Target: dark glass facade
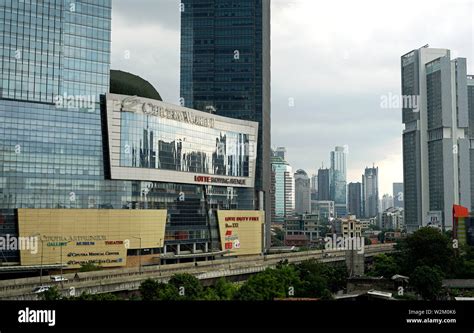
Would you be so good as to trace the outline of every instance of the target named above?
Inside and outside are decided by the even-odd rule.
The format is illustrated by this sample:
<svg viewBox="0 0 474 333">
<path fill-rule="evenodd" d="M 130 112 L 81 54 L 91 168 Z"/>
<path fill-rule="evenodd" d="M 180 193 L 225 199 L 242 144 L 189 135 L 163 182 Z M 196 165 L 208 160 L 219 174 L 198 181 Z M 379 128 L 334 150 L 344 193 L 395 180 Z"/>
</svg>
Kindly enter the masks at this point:
<svg viewBox="0 0 474 333">
<path fill-rule="evenodd" d="M 168 209 L 165 243 L 170 253 L 179 245 L 209 251 L 219 249 L 216 209 L 254 209 L 253 189 L 183 184 L 166 182 L 109 180 L 106 162 L 106 127 L 104 123 L 104 108 L 100 101 L 102 95 L 109 91 L 111 0 L 80 0 L 72 2 L 64 0 L 25 1 L 3 0 L 0 4 L 0 63 L 2 67 L 0 109 L 0 235 L 18 235 L 17 208 L 31 208 Z M 160 163 L 166 168 L 185 167 L 169 159 L 173 153 L 172 142 L 165 135 L 173 129 L 153 127 L 152 121 L 146 127 L 141 120 L 130 116 L 124 135 L 129 135 L 131 145 L 137 152 L 132 160 L 124 159 L 123 163 L 134 163 L 138 167 L 151 167 L 153 163 Z M 199 150 L 211 154 L 204 160 L 216 173 L 248 173 L 245 157 L 235 160 L 232 154 L 214 156 L 204 144 Z M 200 137 L 216 145 L 217 141 L 245 141 L 245 137 L 238 136 L 233 133 L 215 133 L 211 136 L 201 132 Z M 73 96 L 75 101 L 81 96 L 88 96 L 89 103 L 58 104 L 58 96 Z M 2 251 L 0 262 L 19 262 L 18 251 Z M 151 150 L 144 140 L 149 140 L 151 135 L 162 139 L 158 146 Z M 182 159 L 197 168 L 203 168 L 204 164 L 195 163 L 192 153 L 190 159 Z M 156 156 L 156 161 L 149 159 L 153 151 L 166 153 Z M 21 49 L 21 57 L 15 57 L 17 49 Z M 225 164 L 221 156 L 228 158 Z"/>
<path fill-rule="evenodd" d="M 271 197 L 270 192 L 271 175 L 270 164 L 270 0 L 183 0 L 181 21 L 181 97 L 184 106 L 200 110 L 214 112 L 218 115 L 259 122 L 259 130 L 256 175 L 256 190 L 265 193 L 265 203 L 260 205 L 267 211 L 266 218 L 270 222 Z M 267 224 L 267 236 L 270 229 Z"/>
<path fill-rule="evenodd" d="M 412 108 L 406 107 L 402 107 L 402 118 L 405 125 L 405 130 L 403 133 L 403 171 L 404 179 L 405 223 L 409 231 L 417 230 L 421 220 L 421 176 L 420 133 L 416 122 L 419 118 L 419 112 L 415 112 Z M 415 50 L 401 57 L 402 86 L 401 89 L 402 96 L 419 96 L 420 91 L 419 84 L 419 51 Z"/>
<path fill-rule="evenodd" d="M 444 159 L 443 148 L 443 124 L 441 79 L 440 60 L 438 59 L 427 64 L 426 65 L 427 112 L 428 128 L 429 133 L 428 150 L 429 176 L 429 208 L 433 211 L 444 211 L 444 176 L 443 163 Z"/>
</svg>

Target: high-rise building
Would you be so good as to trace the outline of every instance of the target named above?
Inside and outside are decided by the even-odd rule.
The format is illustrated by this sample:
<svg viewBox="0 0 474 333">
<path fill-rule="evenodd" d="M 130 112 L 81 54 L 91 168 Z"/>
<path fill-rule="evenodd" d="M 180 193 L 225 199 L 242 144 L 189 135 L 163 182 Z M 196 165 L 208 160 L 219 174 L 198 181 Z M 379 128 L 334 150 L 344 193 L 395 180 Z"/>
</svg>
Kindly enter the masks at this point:
<svg viewBox="0 0 474 333">
<path fill-rule="evenodd" d="M 286 155 L 287 151 L 285 147 L 277 147 L 273 152 L 273 156 L 279 157 L 286 161 Z"/>
<path fill-rule="evenodd" d="M 357 217 L 361 217 L 362 215 L 362 184 L 359 182 L 355 183 L 349 183 L 348 186 L 348 214 L 352 215 L 356 215 Z"/>
<path fill-rule="evenodd" d="M 259 122 L 256 175 L 256 205 L 266 211 L 267 223 L 266 222 L 267 246 L 270 247 L 271 185 L 271 167 L 269 162 L 271 157 L 270 80 L 270 0 L 182 0 L 181 31 L 181 101 L 184 106 L 200 110 L 209 110 L 217 115 Z"/>
<path fill-rule="evenodd" d="M 449 50 L 423 47 L 401 56 L 403 111 L 402 117 L 405 127 L 403 135 L 404 184 L 405 222 L 409 233 L 434 220 L 439 221 L 439 226 L 448 229 L 452 229 L 452 208 L 454 203 L 470 208 L 471 202 L 469 142 L 468 132 L 469 120 L 467 105 L 466 59 L 462 58 L 451 60 Z"/>
<path fill-rule="evenodd" d="M 469 127 L 469 137 L 472 141 L 474 138 L 474 75 L 467 75 L 467 87 L 468 105 Z M 474 209 L 474 144 L 471 144 L 470 151 L 470 171 L 471 193 L 471 209 Z"/>
<path fill-rule="evenodd" d="M 272 171 L 272 208 L 271 212 L 272 218 L 272 223 L 276 223 L 283 224 L 286 217 L 293 216 L 295 209 L 295 199 L 294 178 L 292 168 L 286 161 L 278 157 L 273 157 L 271 161 Z"/>
<path fill-rule="evenodd" d="M 394 201 L 392 196 L 388 194 L 384 194 L 380 202 L 379 209 L 379 213 L 381 213 L 385 211 L 390 208 L 394 208 L 393 203 Z"/>
<path fill-rule="evenodd" d="M 330 200 L 330 178 L 331 180 L 330 173 L 330 169 L 326 169 L 322 168 L 318 170 L 318 200 L 321 201 L 326 201 Z"/>
<path fill-rule="evenodd" d="M 330 196 L 331 200 L 335 202 L 335 207 L 337 216 L 342 216 L 346 215 L 347 211 L 346 184 L 346 174 L 347 176 L 346 167 L 347 153 L 345 147 L 336 146 L 334 151 L 331 151 L 330 156 L 331 182 L 330 180 Z"/>
<path fill-rule="evenodd" d="M 317 200 L 318 198 L 318 178 L 317 174 L 313 174 L 311 178 L 311 200 Z"/>
<path fill-rule="evenodd" d="M 363 214 L 365 218 L 369 218 L 376 217 L 379 212 L 378 176 L 378 167 L 373 167 L 371 168 L 366 168 L 365 172 L 362 176 L 362 187 L 363 209 Z"/>
<path fill-rule="evenodd" d="M 27 251 L 2 251 L 0 261 L 25 265 L 30 269 L 44 265 L 77 269 L 85 261 L 107 266 L 126 266 L 138 263 L 137 256 L 147 264 L 175 263 L 181 260 L 213 259 L 227 251 L 260 254 L 263 248 L 254 235 L 262 235 L 263 213 L 254 209 L 256 155 L 251 151 L 258 139 L 258 123 L 221 116 L 166 103 L 140 94 L 110 91 L 111 0 L 84 0 L 72 2 L 61 0 L 35 1 L 3 0 L 0 6 L 0 68 L 0 236 L 39 237 L 42 245 L 35 257 Z M 247 242 L 241 233 L 236 241 L 234 228 L 225 223 L 229 218 L 255 222 L 245 226 L 253 229 L 251 239 Z M 52 239 L 81 239 L 87 242 L 46 242 Z M 74 259 L 60 256 L 61 252 L 77 254 Z M 129 82 L 119 82 L 119 86 L 128 86 Z M 122 246 L 128 240 L 129 247 Z"/>
<path fill-rule="evenodd" d="M 298 169 L 294 175 L 295 185 L 295 214 L 309 214 L 311 211 L 311 198 L 310 179 L 307 174 L 304 170 Z"/>
<path fill-rule="evenodd" d="M 404 206 L 404 196 L 403 183 L 393 183 L 393 207 L 396 208 L 403 208 Z"/>
</svg>

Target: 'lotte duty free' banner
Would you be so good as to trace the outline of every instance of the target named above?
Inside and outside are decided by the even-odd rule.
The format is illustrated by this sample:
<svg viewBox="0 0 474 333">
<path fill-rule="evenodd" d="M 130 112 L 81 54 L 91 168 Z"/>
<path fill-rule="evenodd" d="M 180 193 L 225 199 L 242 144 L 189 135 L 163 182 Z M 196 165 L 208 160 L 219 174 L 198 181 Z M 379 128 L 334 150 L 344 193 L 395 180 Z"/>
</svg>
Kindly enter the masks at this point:
<svg viewBox="0 0 474 333">
<path fill-rule="evenodd" d="M 263 236 L 262 229 L 264 221 L 264 211 L 228 211 L 218 210 L 218 218 L 221 246 L 221 250 L 229 252 L 225 255 L 247 255 L 260 254 L 262 251 L 262 238 Z"/>
</svg>

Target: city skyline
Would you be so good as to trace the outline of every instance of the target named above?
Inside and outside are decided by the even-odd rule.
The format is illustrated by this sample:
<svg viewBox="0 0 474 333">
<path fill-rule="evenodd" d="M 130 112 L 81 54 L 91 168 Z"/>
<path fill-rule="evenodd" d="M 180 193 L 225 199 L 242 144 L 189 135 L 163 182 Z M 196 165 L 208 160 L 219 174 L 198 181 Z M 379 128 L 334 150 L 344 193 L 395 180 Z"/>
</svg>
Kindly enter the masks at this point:
<svg viewBox="0 0 474 333">
<path fill-rule="evenodd" d="M 318 4 L 304 0 L 288 2 L 278 0 L 272 2 L 272 146 L 284 146 L 288 149 L 287 160 L 295 169 L 302 169 L 313 175 L 322 164 L 329 165 L 328 151 L 335 146 L 349 145 L 347 182 L 358 182 L 365 167 L 377 164 L 380 172 L 380 193 L 392 193 L 392 182 L 402 182 L 401 109 L 384 109 L 380 107 L 381 96 L 400 94 L 399 56 L 428 43 L 433 47 L 443 47 L 451 49 L 453 57 L 462 56 L 468 59 L 468 74 L 474 73 L 474 51 L 469 42 L 472 38 L 471 14 L 473 7 L 468 1 L 453 1 L 444 4 L 438 1 L 410 3 L 410 12 L 406 13 L 402 5 L 394 6 L 389 16 L 384 6 L 371 1 L 343 4 L 348 10 L 341 13 L 337 3 Z M 165 101 L 179 105 L 180 23 L 179 4 L 172 1 L 137 1 L 137 6 L 131 7 L 123 0 L 116 0 L 113 7 L 112 34 L 112 68 L 118 68 L 141 75 L 157 88 Z M 349 36 L 346 31 L 347 25 L 356 26 Z M 286 127 L 289 118 L 299 126 Z M 404 24 L 400 25 L 397 19 L 404 16 Z M 141 9 L 145 4 L 149 9 L 145 14 Z M 135 39 L 136 33 L 142 34 L 145 38 Z M 347 126 L 339 120 L 342 116 Z M 422 13 L 425 19 L 418 19 Z M 339 21 L 348 22 L 342 26 Z M 292 100 L 295 106 L 288 106 Z M 428 3 L 430 10 L 425 11 Z"/>
</svg>

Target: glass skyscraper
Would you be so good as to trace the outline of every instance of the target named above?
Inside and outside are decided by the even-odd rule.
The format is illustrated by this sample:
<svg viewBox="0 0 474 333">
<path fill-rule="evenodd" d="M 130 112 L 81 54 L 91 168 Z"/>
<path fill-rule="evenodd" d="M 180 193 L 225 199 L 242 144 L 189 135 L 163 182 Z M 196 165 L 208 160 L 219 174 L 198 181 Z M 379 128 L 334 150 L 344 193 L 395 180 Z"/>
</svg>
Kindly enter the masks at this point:
<svg viewBox="0 0 474 333">
<path fill-rule="evenodd" d="M 405 126 L 403 133 L 404 187 L 405 220 L 408 232 L 411 232 L 434 221 L 440 228 L 451 229 L 453 224 L 452 213 L 453 203 L 470 208 L 471 204 L 470 165 L 470 146 L 468 133 L 469 123 L 467 88 L 466 59 L 462 58 L 450 60 L 450 50 L 425 47 L 406 53 L 401 58 L 403 109 L 403 122 Z M 418 103 L 407 103 L 412 100 Z"/>
<path fill-rule="evenodd" d="M 270 187 L 271 181 L 270 150 L 270 0 L 183 0 L 182 4 L 181 29 L 181 103 L 188 107 L 234 118 L 259 122 L 259 132 L 257 154 L 256 185 L 256 202 L 260 208 L 266 211 L 266 234 L 269 235 L 271 202 Z M 270 240 L 268 236 L 267 246 Z"/>
<path fill-rule="evenodd" d="M 347 167 L 346 163 L 347 159 L 347 149 L 344 147 L 336 146 L 334 151 L 331 151 L 330 155 L 331 169 L 330 194 L 331 200 L 335 202 L 336 212 L 337 216 L 342 216 L 346 215 L 347 211 L 346 184 L 347 186 Z"/>
<path fill-rule="evenodd" d="M 374 167 L 370 168 L 366 167 L 363 175 L 362 176 L 362 184 L 363 216 L 366 218 L 372 218 L 377 216 L 379 212 L 379 203 L 378 180 L 378 167 Z"/>
<path fill-rule="evenodd" d="M 167 209 L 165 251 L 155 248 L 141 250 L 142 254 L 166 253 L 170 255 L 176 253 L 188 259 L 199 253 L 201 257 L 219 251 L 219 233 L 217 223 L 217 210 L 250 210 L 254 208 L 253 189 L 228 185 L 200 184 L 196 181 L 183 182 L 179 177 L 160 178 L 157 182 L 146 178 L 153 168 L 182 173 L 184 179 L 213 180 L 205 175 L 218 175 L 225 181 L 234 176 L 253 177 L 255 166 L 249 160 L 248 144 L 256 141 L 256 123 L 242 124 L 233 119 L 218 119 L 216 126 L 202 126 L 191 111 L 178 110 L 171 114 L 186 118 L 165 119 L 159 115 L 145 115 L 123 112 L 121 132 L 115 140 L 126 145 L 114 147 L 109 146 L 104 94 L 109 93 L 111 36 L 111 0 L 24 0 L 1 0 L 0 5 L 0 65 L 1 69 L 0 88 L 0 235 L 19 235 L 17 209 Z M 125 178 L 113 178 L 109 161 L 110 151 L 116 148 L 120 150 L 119 166 L 135 168 Z M 19 262 L 19 251 L 1 251 L 0 262 Z M 246 126 L 255 128 L 252 140 L 242 130 Z M 159 104 L 160 110 L 170 107 Z"/>
<path fill-rule="evenodd" d="M 104 171 L 102 165 L 102 138 L 99 94 L 108 93 L 110 64 L 111 24 L 111 0 L 93 0 L 71 1 L 61 0 L 29 1 L 5 0 L 0 3 L 0 73 L 0 204 L 1 234 L 16 234 L 15 208 L 51 208 L 68 207 L 87 208 L 91 206 L 111 205 L 119 193 L 126 189 L 125 184 L 104 182 Z M 90 96 L 75 107 L 57 107 L 60 101 L 67 101 L 70 95 Z M 18 253 L 5 251 L 2 260 L 17 261 Z"/>
</svg>

